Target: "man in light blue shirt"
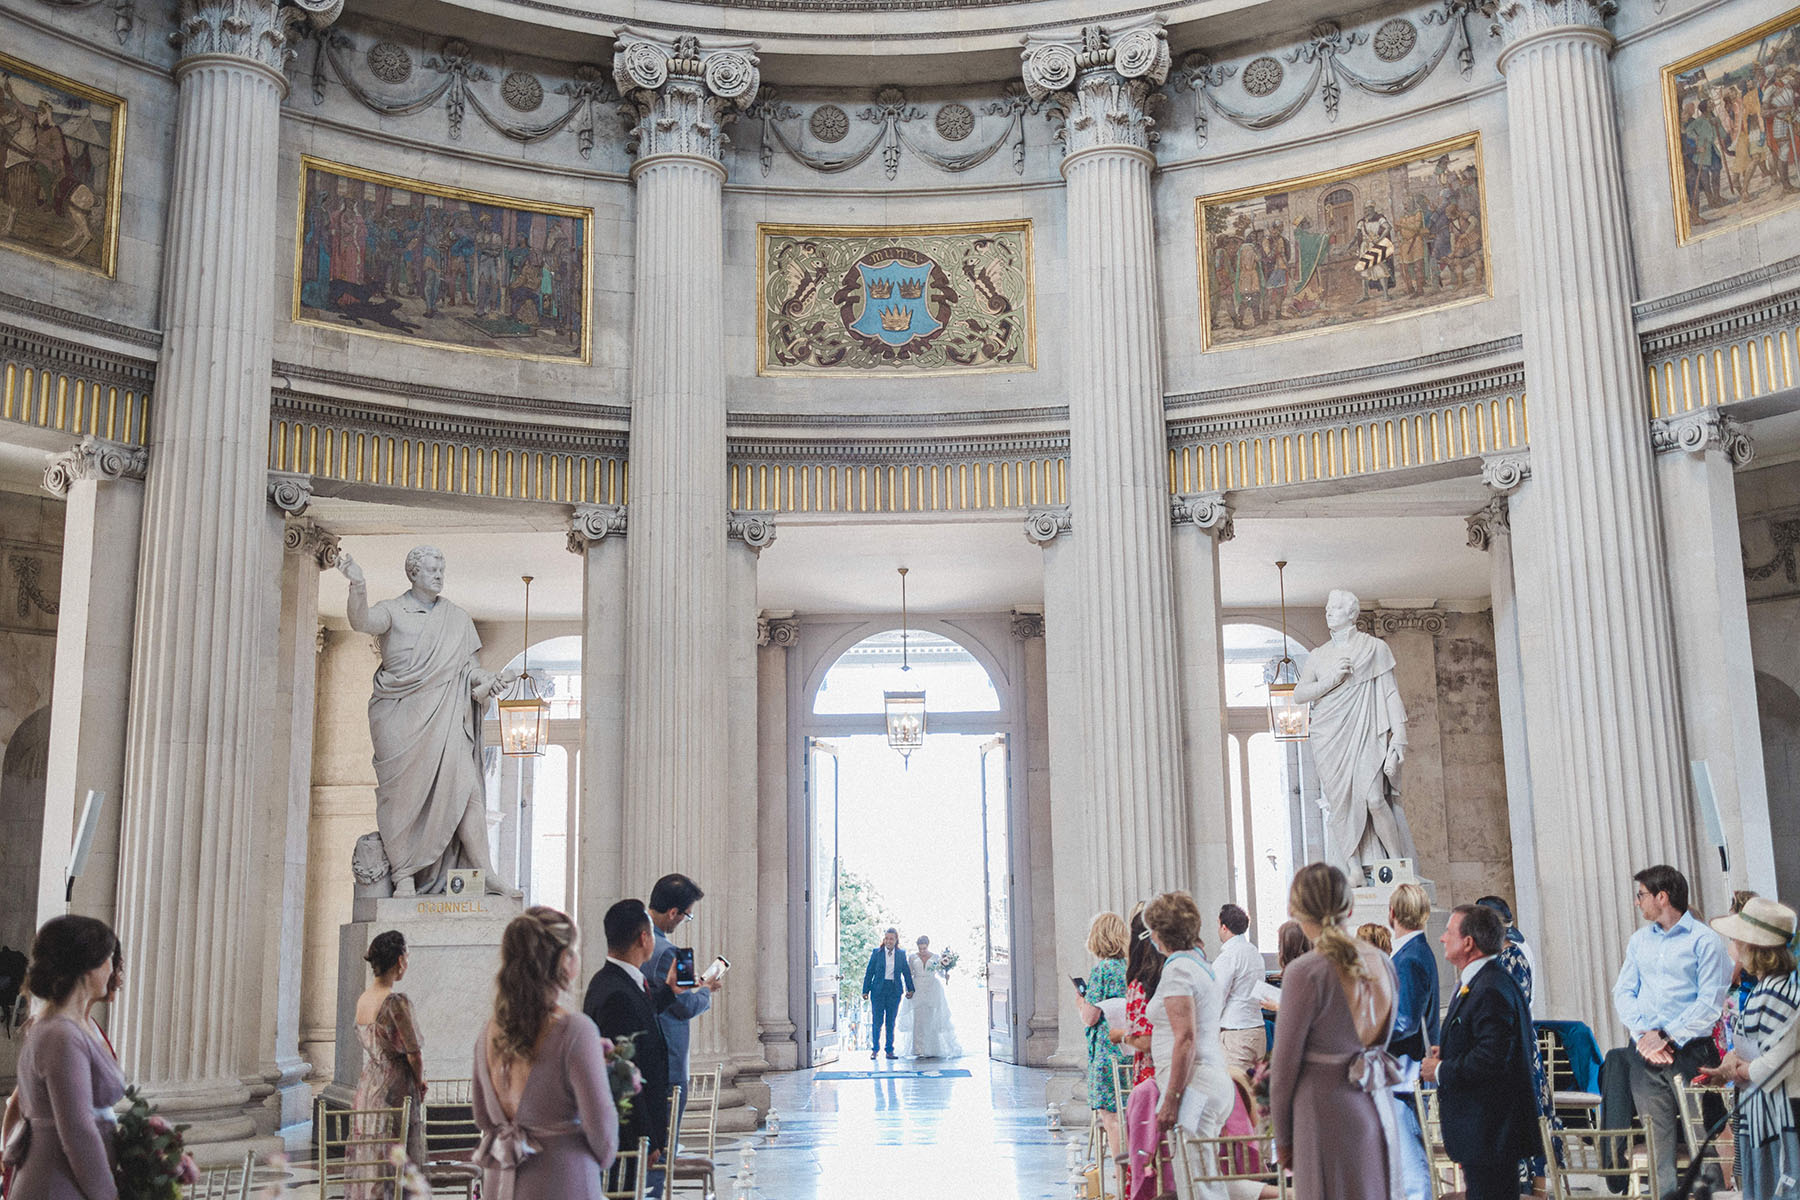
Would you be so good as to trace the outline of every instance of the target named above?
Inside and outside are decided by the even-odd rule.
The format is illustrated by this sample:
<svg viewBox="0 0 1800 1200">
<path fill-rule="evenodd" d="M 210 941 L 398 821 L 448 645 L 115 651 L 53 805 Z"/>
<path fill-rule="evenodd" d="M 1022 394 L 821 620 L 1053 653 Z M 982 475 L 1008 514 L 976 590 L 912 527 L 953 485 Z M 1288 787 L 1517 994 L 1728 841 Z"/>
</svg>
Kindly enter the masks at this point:
<svg viewBox="0 0 1800 1200">
<path fill-rule="evenodd" d="M 1715 1065 L 1719 1057 L 1711 1035 L 1721 1015 L 1732 968 L 1723 941 L 1688 911 L 1688 882 L 1673 866 L 1657 865 L 1636 873 L 1635 902 L 1647 924 L 1632 935 L 1612 994 L 1617 1014 L 1633 1040 L 1629 1077 L 1634 1103 L 1642 1122 L 1654 1131 L 1657 1154 L 1654 1194 L 1659 1196 L 1675 1186 L 1677 1148 L 1682 1129 L 1673 1084 L 1677 1076 L 1690 1081 L 1700 1068 Z"/>
<path fill-rule="evenodd" d="M 674 963 L 676 946 L 669 936 L 693 917 L 693 909 L 705 893 L 690 877 L 678 873 L 664 876 L 653 885 L 648 906 L 654 933 L 654 951 L 645 969 L 650 978 L 662 980 Z M 682 1089 L 679 1112 L 685 1113 L 689 1087 L 689 1021 L 710 1009 L 714 993 L 723 985 L 722 977 L 704 981 L 690 990 L 678 993 L 673 1003 L 656 1015 L 667 1045 L 669 1081 Z"/>
</svg>

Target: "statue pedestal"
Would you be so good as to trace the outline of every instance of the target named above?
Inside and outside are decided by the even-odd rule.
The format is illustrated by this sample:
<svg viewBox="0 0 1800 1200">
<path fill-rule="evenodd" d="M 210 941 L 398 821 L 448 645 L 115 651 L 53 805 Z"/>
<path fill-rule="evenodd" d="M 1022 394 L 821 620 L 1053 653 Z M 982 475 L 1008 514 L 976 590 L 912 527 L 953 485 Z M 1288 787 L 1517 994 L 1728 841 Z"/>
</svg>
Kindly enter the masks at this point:
<svg viewBox="0 0 1800 1200">
<path fill-rule="evenodd" d="M 362 1066 L 362 1053 L 355 1029 L 355 1003 L 372 978 L 364 957 L 375 935 L 391 929 L 403 933 L 408 947 L 408 972 L 396 990 L 410 997 L 422 1042 L 425 1078 L 429 1081 L 469 1078 L 476 1037 L 490 1016 L 502 934 L 509 921 L 524 910 L 521 901 L 494 895 L 457 900 L 440 895 L 399 898 L 357 897 L 353 907 L 354 921 L 340 926 L 336 1056 L 332 1081 L 324 1091 L 329 1101 L 350 1105 Z"/>
</svg>

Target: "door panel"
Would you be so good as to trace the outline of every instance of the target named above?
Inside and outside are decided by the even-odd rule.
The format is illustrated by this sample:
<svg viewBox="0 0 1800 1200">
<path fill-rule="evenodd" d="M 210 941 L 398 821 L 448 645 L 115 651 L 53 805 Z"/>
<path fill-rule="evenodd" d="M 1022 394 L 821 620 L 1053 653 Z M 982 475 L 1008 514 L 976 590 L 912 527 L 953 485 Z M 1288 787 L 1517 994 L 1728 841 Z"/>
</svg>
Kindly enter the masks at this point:
<svg viewBox="0 0 1800 1200">
<path fill-rule="evenodd" d="M 809 879 L 808 883 L 810 960 L 809 1042 L 813 1067 L 836 1060 L 840 1051 L 841 1019 L 839 1000 L 841 969 L 839 961 L 839 841 L 838 836 L 839 766 L 835 747 L 810 737 L 807 741 L 806 770 L 809 852 Z"/>
<path fill-rule="evenodd" d="M 988 1042 L 990 1058 L 1005 1062 L 1016 1062 L 1012 968 L 1012 894 L 1008 746 L 1003 734 L 981 748 L 981 783 L 987 938 L 985 962 L 988 1008 Z"/>
</svg>

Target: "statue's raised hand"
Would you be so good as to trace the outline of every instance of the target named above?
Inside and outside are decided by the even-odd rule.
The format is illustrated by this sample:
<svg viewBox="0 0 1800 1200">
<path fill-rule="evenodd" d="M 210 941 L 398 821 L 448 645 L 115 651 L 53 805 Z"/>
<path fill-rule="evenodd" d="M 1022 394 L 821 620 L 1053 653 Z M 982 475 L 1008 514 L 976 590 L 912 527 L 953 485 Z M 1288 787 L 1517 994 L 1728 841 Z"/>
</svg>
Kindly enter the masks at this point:
<svg viewBox="0 0 1800 1200">
<path fill-rule="evenodd" d="M 337 561 L 337 567 L 352 585 L 365 583 L 364 572 L 348 552 L 340 551 Z"/>
</svg>

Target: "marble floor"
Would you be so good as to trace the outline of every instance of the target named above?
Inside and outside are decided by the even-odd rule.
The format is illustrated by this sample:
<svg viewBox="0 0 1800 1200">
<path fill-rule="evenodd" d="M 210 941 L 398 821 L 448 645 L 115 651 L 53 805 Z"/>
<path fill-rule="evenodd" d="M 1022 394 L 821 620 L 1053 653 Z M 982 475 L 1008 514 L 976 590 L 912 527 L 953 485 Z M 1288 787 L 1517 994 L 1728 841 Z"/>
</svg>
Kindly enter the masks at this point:
<svg viewBox="0 0 1800 1200">
<path fill-rule="evenodd" d="M 1065 1161 L 1067 1134 L 1048 1131 L 1045 1112 L 1047 1072 L 993 1063 L 979 1056 L 919 1065 L 902 1058 L 890 1069 L 874 1064 L 874 1078 L 843 1080 L 819 1079 L 821 1073 L 865 1071 L 873 1065 L 860 1053 L 818 1070 L 766 1076 L 780 1121 L 780 1135 L 754 1137 L 754 1196 L 761 1200 L 915 1200 L 924 1195 L 956 1194 L 991 1200 L 1043 1200 L 1071 1195 Z M 729 1198 L 741 1158 L 741 1144 L 721 1155 L 720 1195 Z M 911 1073 L 918 1066 L 968 1071 L 967 1077 L 927 1077 Z"/>
</svg>

